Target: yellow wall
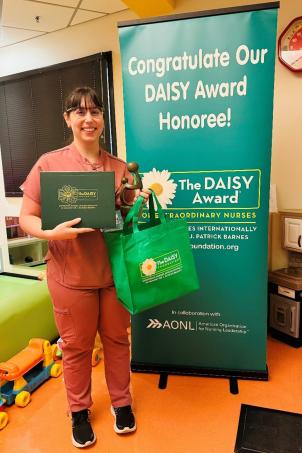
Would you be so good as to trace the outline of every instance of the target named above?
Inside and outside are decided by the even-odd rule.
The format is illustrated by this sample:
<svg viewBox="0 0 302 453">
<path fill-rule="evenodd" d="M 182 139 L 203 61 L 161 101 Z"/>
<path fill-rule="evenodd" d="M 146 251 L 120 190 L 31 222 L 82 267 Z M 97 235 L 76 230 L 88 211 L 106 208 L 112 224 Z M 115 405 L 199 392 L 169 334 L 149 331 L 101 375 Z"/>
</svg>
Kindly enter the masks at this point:
<svg viewBox="0 0 302 453">
<path fill-rule="evenodd" d="M 78 58 L 98 52 L 111 50 L 113 54 L 114 76 L 114 86 L 116 110 L 117 139 L 119 155 L 125 159 L 125 140 L 120 56 L 118 39 L 117 22 L 139 18 L 129 10 L 125 11 L 78 25 L 15 45 L 0 49 L 0 76 L 6 75 L 46 66 Z M 276 60 L 275 99 L 273 131 L 272 170 L 272 183 L 276 183 L 279 210 L 292 208 L 297 209 L 302 209 L 302 191 L 300 181 L 300 174 L 302 167 L 301 131 L 302 81 L 302 74 L 293 73 L 287 69 Z M 179 13 L 237 6 L 244 4 L 257 4 L 263 2 L 250 0 L 245 2 L 233 0 L 177 0 L 175 9 L 172 13 Z M 278 36 L 284 28 L 294 17 L 302 15 L 301 0 L 281 0 L 280 5 L 278 29 Z M 273 255 L 271 260 L 273 268 L 281 267 L 286 261 L 286 255 L 281 249 L 280 244 L 278 216 L 275 215 L 272 227 L 272 243 Z M 47 107 L 47 94 L 44 101 Z"/>
</svg>

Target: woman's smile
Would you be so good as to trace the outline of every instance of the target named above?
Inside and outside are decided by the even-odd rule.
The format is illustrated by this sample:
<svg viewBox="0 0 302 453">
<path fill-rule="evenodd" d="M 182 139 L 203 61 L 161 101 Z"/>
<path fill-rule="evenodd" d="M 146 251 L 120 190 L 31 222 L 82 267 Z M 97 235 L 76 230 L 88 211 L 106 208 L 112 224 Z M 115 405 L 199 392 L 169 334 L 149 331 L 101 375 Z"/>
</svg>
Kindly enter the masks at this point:
<svg viewBox="0 0 302 453">
<path fill-rule="evenodd" d="M 97 128 L 95 127 L 82 127 L 81 130 L 84 130 L 86 132 L 93 132 L 97 130 Z"/>
</svg>

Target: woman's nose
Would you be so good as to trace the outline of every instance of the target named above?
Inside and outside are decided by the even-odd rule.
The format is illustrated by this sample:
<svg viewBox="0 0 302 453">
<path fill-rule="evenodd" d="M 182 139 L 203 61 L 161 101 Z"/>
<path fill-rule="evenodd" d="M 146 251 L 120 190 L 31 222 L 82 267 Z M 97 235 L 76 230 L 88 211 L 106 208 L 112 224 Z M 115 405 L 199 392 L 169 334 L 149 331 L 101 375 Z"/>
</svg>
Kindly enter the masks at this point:
<svg viewBox="0 0 302 453">
<path fill-rule="evenodd" d="M 85 114 L 85 120 L 91 120 L 93 117 L 90 111 L 91 110 L 87 110 Z"/>
</svg>

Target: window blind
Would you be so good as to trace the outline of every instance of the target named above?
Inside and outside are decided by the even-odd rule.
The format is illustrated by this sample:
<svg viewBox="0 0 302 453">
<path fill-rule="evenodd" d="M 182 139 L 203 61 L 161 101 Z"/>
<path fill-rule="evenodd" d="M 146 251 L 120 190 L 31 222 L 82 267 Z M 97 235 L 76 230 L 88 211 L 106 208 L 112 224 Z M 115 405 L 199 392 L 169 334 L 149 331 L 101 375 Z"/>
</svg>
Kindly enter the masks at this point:
<svg viewBox="0 0 302 453">
<path fill-rule="evenodd" d="M 43 153 L 63 147 L 71 141 L 70 133 L 63 118 L 63 110 L 64 100 L 71 90 L 79 86 L 89 86 L 95 89 L 100 96 L 104 103 L 105 111 L 104 119 L 105 123 L 104 132 L 101 138 L 102 144 L 107 151 L 116 155 L 116 143 L 112 65 L 112 57 L 111 52 L 104 52 L 87 57 L 48 67 L 0 78 L 0 139 L 6 196 L 21 196 L 22 192 L 19 187 L 26 177 L 35 162 Z"/>
</svg>

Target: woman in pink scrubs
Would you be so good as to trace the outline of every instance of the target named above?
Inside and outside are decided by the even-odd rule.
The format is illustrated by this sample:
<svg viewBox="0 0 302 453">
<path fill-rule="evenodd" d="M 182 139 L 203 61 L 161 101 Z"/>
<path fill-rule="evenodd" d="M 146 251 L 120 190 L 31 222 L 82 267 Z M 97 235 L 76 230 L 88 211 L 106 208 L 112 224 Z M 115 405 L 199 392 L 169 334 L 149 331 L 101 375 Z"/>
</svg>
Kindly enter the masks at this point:
<svg viewBox="0 0 302 453">
<path fill-rule="evenodd" d="M 24 195 L 20 216 L 20 224 L 22 229 L 33 236 L 50 241 L 47 257 L 47 281 L 53 303 L 55 320 L 62 340 L 64 379 L 72 420 L 72 442 L 74 446 L 81 448 L 94 444 L 96 437 L 89 422 L 89 408 L 92 404 L 91 393 L 91 358 L 95 337 L 98 330 L 102 339 L 105 363 L 105 375 L 112 406 L 111 411 L 114 416 L 114 430 L 120 434 L 135 431 L 136 425 L 131 406 L 132 401 L 129 388 L 130 380 L 130 355 L 127 329 L 130 323 L 130 316 L 117 299 L 108 256 L 102 232 L 88 228 L 72 228 L 82 219 L 76 218 L 58 225 L 52 230 L 41 230 L 40 179 L 40 171 L 115 171 L 116 208 L 120 206 L 121 181 L 125 177 L 131 178 L 125 163 L 99 147 L 99 139 L 104 127 L 103 106 L 94 90 L 88 87 L 81 87 L 74 90 L 66 99 L 64 117 L 67 125 L 73 133 L 73 142 L 68 146 L 42 155 L 35 164 L 22 186 Z M 143 189 L 139 194 L 147 199 L 150 191 Z"/>
</svg>

